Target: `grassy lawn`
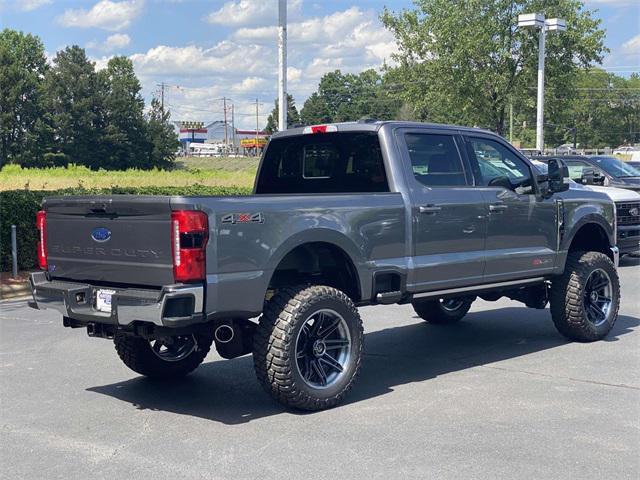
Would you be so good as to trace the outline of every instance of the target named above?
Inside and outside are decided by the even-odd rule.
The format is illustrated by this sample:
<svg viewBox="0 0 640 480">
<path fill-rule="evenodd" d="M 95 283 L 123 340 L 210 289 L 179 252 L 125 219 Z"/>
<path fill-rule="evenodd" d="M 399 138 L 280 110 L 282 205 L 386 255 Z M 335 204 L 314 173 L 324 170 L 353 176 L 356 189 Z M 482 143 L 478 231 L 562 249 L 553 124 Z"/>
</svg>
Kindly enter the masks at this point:
<svg viewBox="0 0 640 480">
<path fill-rule="evenodd" d="M 176 169 L 171 171 L 155 170 L 147 171 L 132 169 L 121 171 L 92 171 L 84 167 L 72 165 L 66 168 L 24 168 L 14 165 L 7 165 L 0 170 L 0 190 L 28 189 L 33 190 L 54 190 L 73 187 L 95 188 L 115 186 L 126 187 L 159 186 L 173 186 L 177 187 L 195 185 L 252 187 L 259 159 L 255 158 L 202 158 L 190 157 L 188 158 L 179 158 L 176 163 Z"/>
</svg>

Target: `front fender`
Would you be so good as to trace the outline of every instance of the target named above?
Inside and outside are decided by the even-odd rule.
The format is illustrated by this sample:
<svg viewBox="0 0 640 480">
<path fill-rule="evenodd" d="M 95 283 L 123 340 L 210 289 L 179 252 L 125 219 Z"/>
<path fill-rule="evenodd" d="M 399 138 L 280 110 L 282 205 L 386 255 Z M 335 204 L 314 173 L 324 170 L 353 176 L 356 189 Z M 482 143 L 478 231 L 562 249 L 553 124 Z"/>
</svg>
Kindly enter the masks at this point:
<svg viewBox="0 0 640 480">
<path fill-rule="evenodd" d="M 596 224 L 603 230 L 608 240 L 610 248 L 616 245 L 615 217 L 615 208 L 613 204 L 609 205 L 590 204 L 588 205 L 582 205 L 567 213 L 565 206 L 565 233 L 561 241 L 560 249 L 564 251 L 568 250 L 576 235 L 582 227 L 588 224 Z"/>
</svg>

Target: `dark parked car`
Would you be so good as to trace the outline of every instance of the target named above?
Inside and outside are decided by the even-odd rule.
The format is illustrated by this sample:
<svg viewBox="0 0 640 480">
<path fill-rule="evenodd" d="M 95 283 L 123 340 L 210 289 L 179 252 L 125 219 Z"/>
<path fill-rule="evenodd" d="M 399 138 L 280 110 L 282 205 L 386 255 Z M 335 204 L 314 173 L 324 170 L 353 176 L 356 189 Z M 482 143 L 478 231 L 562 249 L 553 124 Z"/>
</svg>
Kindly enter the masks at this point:
<svg viewBox="0 0 640 480">
<path fill-rule="evenodd" d="M 112 339 L 123 363 L 140 374 L 167 379 L 188 374 L 202 362 L 214 342 L 219 354 L 228 359 L 251 353 L 258 380 L 273 397 L 289 406 L 317 411 L 338 404 L 353 385 L 362 362 L 364 334 L 357 306 L 411 302 L 418 316 L 433 324 L 453 324 L 465 316 L 476 297 L 491 301 L 506 296 L 538 310 L 550 304 L 551 317 L 558 330 L 569 339 L 588 342 L 604 338 L 615 323 L 620 305 L 614 204 L 604 193 L 571 189 L 567 168 L 561 160 L 550 160 L 547 174 L 542 174 L 503 138 L 484 130 L 433 124 L 365 121 L 290 129 L 273 135 L 263 156 L 252 196 L 229 197 L 99 196 L 46 198 L 37 219 L 39 232 L 38 257 L 43 271 L 30 276 L 34 307 L 59 310 L 65 327 L 85 328 L 90 336 Z"/>
<path fill-rule="evenodd" d="M 568 165 L 570 178 L 578 183 L 617 187 L 624 188 L 640 192 L 640 170 L 629 163 L 611 156 L 599 156 L 563 155 L 561 156 L 543 156 L 535 157 L 536 160 L 547 161 L 552 158 L 560 158 Z"/>
</svg>

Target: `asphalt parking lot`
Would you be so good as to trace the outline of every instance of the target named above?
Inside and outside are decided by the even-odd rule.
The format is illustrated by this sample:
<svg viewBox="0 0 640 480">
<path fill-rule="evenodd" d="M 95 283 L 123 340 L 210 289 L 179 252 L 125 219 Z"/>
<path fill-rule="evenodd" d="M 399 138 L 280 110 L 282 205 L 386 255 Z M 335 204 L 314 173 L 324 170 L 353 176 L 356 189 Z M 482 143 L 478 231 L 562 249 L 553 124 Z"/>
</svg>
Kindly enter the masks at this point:
<svg viewBox="0 0 640 480">
<path fill-rule="evenodd" d="M 87 338 L 85 331 L 64 329 L 57 312 L 28 310 L 24 301 L 0 302 L 1 473 L 6 479 L 73 478 L 289 479 L 366 478 L 640 478 L 640 261 L 628 258 L 620 268 L 623 298 L 618 322 L 606 341 L 590 344 L 568 343 L 555 331 L 547 311 L 529 310 L 510 300 L 493 303 L 477 301 L 465 321 L 453 327 L 432 327 L 415 316 L 410 306 L 362 308 L 366 334 L 366 354 L 361 378 L 344 405 L 321 413 L 297 413 L 284 410 L 263 392 L 255 379 L 250 356 L 227 361 L 212 353 L 195 373 L 174 384 L 155 383 L 132 373 L 120 362 L 110 341 Z"/>
</svg>

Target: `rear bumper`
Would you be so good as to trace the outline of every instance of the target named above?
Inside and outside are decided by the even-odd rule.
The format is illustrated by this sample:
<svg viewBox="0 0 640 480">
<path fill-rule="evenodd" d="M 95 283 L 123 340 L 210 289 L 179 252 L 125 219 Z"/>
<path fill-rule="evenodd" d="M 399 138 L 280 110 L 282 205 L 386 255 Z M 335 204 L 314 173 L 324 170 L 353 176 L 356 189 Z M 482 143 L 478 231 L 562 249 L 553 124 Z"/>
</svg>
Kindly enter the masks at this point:
<svg viewBox="0 0 640 480">
<path fill-rule="evenodd" d="M 115 291 L 111 301 L 112 309 L 110 313 L 97 310 L 95 306 L 96 293 L 101 287 L 84 283 L 48 279 L 46 272 L 32 273 L 29 280 L 33 298 L 32 308 L 41 309 L 52 309 L 79 322 L 98 323 L 127 326 L 137 321 L 150 323 L 160 326 L 177 328 L 204 322 L 206 318 L 203 312 L 204 300 L 204 287 L 200 285 L 176 285 L 166 286 L 159 290 L 119 288 L 108 288 Z"/>
</svg>

